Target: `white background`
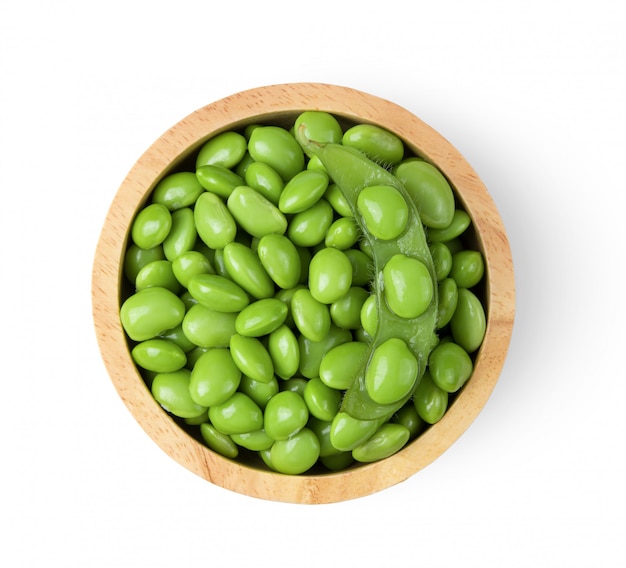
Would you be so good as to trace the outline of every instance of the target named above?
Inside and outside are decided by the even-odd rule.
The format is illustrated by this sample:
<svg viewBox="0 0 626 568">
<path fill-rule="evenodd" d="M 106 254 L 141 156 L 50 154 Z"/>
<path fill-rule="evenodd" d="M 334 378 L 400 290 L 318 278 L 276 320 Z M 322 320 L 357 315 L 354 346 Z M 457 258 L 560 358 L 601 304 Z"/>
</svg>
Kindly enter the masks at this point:
<svg viewBox="0 0 626 568">
<path fill-rule="evenodd" d="M 619 0 L 576 2 L 546 0 L 402 2 L 397 1 L 231 2 L 104 2 L 3 0 L 0 4 L 0 264 L 2 351 L 0 378 L 0 565 L 9 567 L 184 566 L 384 566 L 401 562 L 417 566 L 624 567 L 626 558 L 622 541 L 626 530 L 624 321 L 624 210 L 626 138 L 626 23 Z M 94 250 L 107 209 L 128 170 L 155 139 L 194 110 L 237 91 L 262 85 L 312 80 L 350 86 L 397 102 L 439 131 L 461 151 L 491 191 L 508 231 L 516 267 L 517 315 L 511 349 L 500 380 L 484 411 L 456 444 L 432 465 L 399 485 L 369 497 L 334 505 L 302 506 L 254 500 L 211 485 L 170 460 L 141 430 L 115 392 L 100 358 L 91 317 L 90 280 Z"/>
</svg>

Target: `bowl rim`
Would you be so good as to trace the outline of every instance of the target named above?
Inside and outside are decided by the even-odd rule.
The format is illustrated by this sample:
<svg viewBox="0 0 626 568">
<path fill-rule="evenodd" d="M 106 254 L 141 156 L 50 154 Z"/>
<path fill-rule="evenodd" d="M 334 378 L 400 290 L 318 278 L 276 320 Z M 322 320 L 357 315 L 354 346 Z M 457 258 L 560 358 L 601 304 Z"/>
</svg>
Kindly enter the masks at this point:
<svg viewBox="0 0 626 568">
<path fill-rule="evenodd" d="M 515 288 L 512 256 L 504 225 L 494 202 L 476 173 L 456 148 L 440 134 L 408 110 L 386 99 L 349 87 L 330 84 L 302 82 L 268 85 L 239 92 L 211 103 L 191 113 L 165 132 L 142 154 L 123 180 L 107 212 L 94 255 L 91 289 L 94 326 L 101 356 L 116 391 L 134 418 L 153 441 L 168 455 L 189 470 L 217 486 L 255 498 L 292 503 L 331 503 L 367 496 L 404 481 L 434 461 L 456 442 L 483 409 L 498 380 L 505 361 L 513 329 L 515 306 Z M 221 456 L 187 434 L 155 401 L 133 362 L 119 317 L 123 259 L 130 223 L 160 178 L 219 132 L 239 128 L 252 123 L 271 123 L 306 110 L 322 110 L 352 122 L 376 124 L 397 134 L 411 150 L 439 168 L 448 179 L 472 220 L 487 267 L 486 305 L 488 315 L 485 339 L 477 354 L 473 374 L 442 419 L 390 458 L 339 472 L 292 476 L 254 468 Z"/>
</svg>

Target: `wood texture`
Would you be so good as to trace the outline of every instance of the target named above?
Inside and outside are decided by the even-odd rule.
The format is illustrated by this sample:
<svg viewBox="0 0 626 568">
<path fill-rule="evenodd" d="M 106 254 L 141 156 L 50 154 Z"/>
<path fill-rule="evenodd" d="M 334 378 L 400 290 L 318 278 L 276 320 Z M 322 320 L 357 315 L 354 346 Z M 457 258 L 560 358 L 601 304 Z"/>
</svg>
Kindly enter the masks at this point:
<svg viewBox="0 0 626 568">
<path fill-rule="evenodd" d="M 435 460 L 459 438 L 484 407 L 500 375 L 512 333 L 515 305 L 514 273 L 510 249 L 505 230 L 493 200 L 475 172 L 455 148 L 438 133 L 404 108 L 384 99 L 346 87 L 315 83 L 296 83 L 268 86 L 242 92 L 210 104 L 189 115 L 165 133 L 142 155 L 123 181 L 109 209 L 96 250 L 92 278 L 92 299 L 95 328 L 104 364 L 121 399 L 144 430 L 163 451 L 192 472 L 221 487 L 256 498 L 295 503 L 330 503 L 362 497 L 402 482 Z M 182 162 L 215 134 L 251 123 L 269 122 L 289 124 L 303 110 L 325 110 L 350 121 L 374 123 L 395 132 L 416 153 L 433 163 L 447 176 L 472 219 L 479 245 L 486 258 L 488 283 L 486 295 L 488 315 L 487 334 L 477 357 L 474 373 L 442 420 L 397 454 L 388 459 L 342 472 L 317 475 L 288 476 L 246 466 L 221 457 L 189 436 L 155 402 L 133 363 L 119 319 L 122 257 L 127 244 L 127 234 L 131 221 L 159 179 L 174 165 Z"/>
</svg>

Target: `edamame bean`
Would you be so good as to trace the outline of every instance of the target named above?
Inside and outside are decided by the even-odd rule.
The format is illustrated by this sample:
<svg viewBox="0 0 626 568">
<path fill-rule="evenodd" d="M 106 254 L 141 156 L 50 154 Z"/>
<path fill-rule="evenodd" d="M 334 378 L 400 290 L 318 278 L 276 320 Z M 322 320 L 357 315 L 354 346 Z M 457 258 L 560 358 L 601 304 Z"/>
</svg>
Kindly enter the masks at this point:
<svg viewBox="0 0 626 568">
<path fill-rule="evenodd" d="M 200 425 L 200 430 L 202 438 L 209 448 L 222 455 L 227 458 L 234 459 L 238 457 L 239 453 L 237 446 L 231 438 L 231 437 L 218 431 L 216 428 L 207 422 Z"/>
<path fill-rule="evenodd" d="M 137 275 L 141 269 L 147 264 L 156 260 L 164 260 L 165 256 L 161 245 L 148 249 L 144 249 L 133 243 L 131 243 L 125 253 L 123 266 L 124 274 L 130 283 L 135 284 Z"/>
<path fill-rule="evenodd" d="M 231 170 L 223 166 L 215 164 L 201 166 L 197 169 L 195 174 L 198 181 L 202 188 L 215 194 L 224 199 L 227 199 L 235 188 L 244 184 L 244 180 L 237 174 Z"/>
<path fill-rule="evenodd" d="M 351 329 L 357 330 L 361 325 L 361 311 L 365 302 L 370 296 L 366 289 L 359 287 L 351 287 L 345 295 L 338 300 L 332 303 L 330 307 L 330 314 L 332 322 L 340 328 Z"/>
<path fill-rule="evenodd" d="M 301 334 L 312 341 L 320 342 L 327 336 L 331 326 L 331 321 L 329 307 L 325 304 L 315 299 L 309 289 L 304 288 L 296 291 L 293 295 L 291 302 L 291 311 L 294 322 Z"/>
<path fill-rule="evenodd" d="M 294 475 L 301 474 L 309 470 L 317 461 L 319 457 L 320 445 L 318 440 L 314 433 L 309 429 L 305 427 L 300 430 L 297 434 L 286 440 L 276 441 L 273 445 L 270 451 L 270 462 L 275 470 L 281 473 Z"/>
<path fill-rule="evenodd" d="M 365 332 L 372 338 L 376 333 L 378 328 L 378 314 L 377 295 L 371 294 L 366 299 L 361 308 L 360 317 L 361 325 Z"/>
<path fill-rule="evenodd" d="M 191 172 L 178 172 L 165 177 L 157 184 L 152 193 L 152 202 L 164 205 L 171 211 L 192 206 L 204 191 L 204 189 L 198 181 L 195 174 Z"/>
<path fill-rule="evenodd" d="M 386 264 L 383 269 L 384 292 L 386 300 L 390 308 L 394 313 L 403 318 L 415 318 L 423 314 L 431 303 L 434 296 L 432 279 L 429 270 L 421 261 L 400 253 L 393 256 Z"/>
<path fill-rule="evenodd" d="M 175 327 L 182 322 L 185 315 L 185 307 L 181 299 L 167 289 L 160 287 L 150 287 L 139 291 L 127 298 L 121 306 L 120 315 L 122 325 L 127 335 L 134 341 L 142 341 L 153 338 L 165 331 Z"/>
<path fill-rule="evenodd" d="M 136 245 L 144 249 L 148 249 L 161 245 L 169 233 L 172 225 L 172 217 L 170 212 L 165 205 L 158 203 L 153 203 L 140 210 L 136 216 L 131 226 L 131 238 Z"/>
<path fill-rule="evenodd" d="M 456 253 L 452 256 L 452 261 L 450 275 L 455 281 L 459 288 L 472 288 L 478 284 L 482 279 L 485 269 L 483 257 L 480 251 L 472 250 L 463 250 Z"/>
<path fill-rule="evenodd" d="M 295 175 L 287 182 L 282 191 L 279 198 L 278 206 L 281 211 L 286 214 L 292 214 L 299 213 L 308 209 L 314 205 L 324 194 L 329 184 L 329 179 L 327 173 L 317 170 L 303 170 Z"/>
<path fill-rule="evenodd" d="M 349 341 L 333 347 L 324 354 L 319 365 L 319 378 L 326 385 L 331 388 L 339 390 L 344 390 L 348 388 L 354 380 L 365 360 L 369 351 L 368 344 L 356 341 Z"/>
<path fill-rule="evenodd" d="M 412 401 L 408 401 L 392 418 L 392 422 L 404 425 L 409 431 L 411 440 L 415 438 L 425 429 L 426 425 L 424 421 L 419 415 Z"/>
<path fill-rule="evenodd" d="M 208 412 L 210 421 L 219 432 L 230 435 L 235 434 L 242 434 L 259 430 L 263 424 L 263 412 L 250 397 L 243 393 L 239 392 L 235 392 L 230 398 L 221 404 L 210 407 Z"/>
<path fill-rule="evenodd" d="M 455 201 L 453 192 L 447 180 L 439 170 L 424 160 L 411 160 L 399 164 L 393 171 L 404 186 L 415 202 L 419 204 L 419 213 L 422 223 L 429 228 L 444 229 L 452 223 L 455 207 Z"/>
<path fill-rule="evenodd" d="M 331 423 L 330 439 L 333 446 L 340 451 L 351 451 L 368 440 L 376 431 L 380 425 L 380 420 L 363 420 L 357 419 L 344 412 L 341 411 L 336 414 Z"/>
<path fill-rule="evenodd" d="M 282 289 L 290 289 L 296 286 L 300 278 L 301 270 L 301 257 L 296 247 L 288 238 L 283 235 L 275 234 L 269 234 L 264 236 L 259 240 L 257 252 L 260 262 L 272 280 Z"/>
<path fill-rule="evenodd" d="M 298 370 L 300 362 L 300 353 L 299 344 L 297 338 L 293 332 L 288 326 L 284 324 L 269 334 L 267 348 L 273 363 L 275 372 L 281 379 L 287 379 L 295 375 Z"/>
<path fill-rule="evenodd" d="M 237 445 L 252 451 L 261 451 L 270 449 L 274 442 L 272 438 L 268 436 L 265 430 L 261 429 L 256 431 L 240 434 L 232 434 L 231 438 Z"/>
<path fill-rule="evenodd" d="M 248 144 L 248 151 L 254 160 L 265 163 L 272 167 L 281 177 L 286 182 L 304 169 L 304 152 L 291 133 L 285 129 L 277 126 L 261 126 L 254 129 L 250 136 Z"/>
<path fill-rule="evenodd" d="M 339 249 L 345 251 L 351 248 L 358 240 L 360 236 L 360 232 L 357 223 L 353 217 L 341 217 L 333 222 L 327 231 L 324 242 L 325 246 Z"/>
<path fill-rule="evenodd" d="M 185 366 L 186 362 L 186 356 L 182 348 L 171 341 L 160 338 L 154 338 L 139 343 L 131 350 L 131 355 L 135 363 L 144 369 L 160 373 L 164 373 L 177 371 Z"/>
<path fill-rule="evenodd" d="M 300 361 L 299 372 L 302 376 L 310 379 L 315 377 L 320 376 L 320 368 L 321 362 L 327 352 L 338 345 L 352 341 L 352 333 L 348 330 L 340 328 L 331 323 L 330 328 L 328 332 L 321 341 L 314 341 L 301 334 L 298 339 L 300 350 Z"/>
<path fill-rule="evenodd" d="M 433 260 L 437 281 L 440 282 L 446 278 L 447 278 L 450 273 L 452 266 L 452 255 L 446 244 L 439 242 L 430 244 L 430 249 Z"/>
<path fill-rule="evenodd" d="M 448 405 L 448 393 L 436 385 L 432 379 L 429 371 L 427 370 L 422 377 L 417 387 L 413 396 L 413 402 L 419 416 L 428 424 L 434 424 L 440 420 L 446 412 Z"/>
<path fill-rule="evenodd" d="M 278 205 L 280 196 L 284 186 L 284 182 L 278 173 L 272 167 L 265 163 L 253 161 L 245 170 L 245 185 L 251 187 L 257 191 L 267 199 L 274 205 Z"/>
<path fill-rule="evenodd" d="M 265 409 L 263 426 L 267 434 L 275 440 L 285 440 L 293 436 L 303 428 L 305 427 L 309 417 L 309 411 L 303 397 L 297 393 L 292 391 L 281 391 L 275 395 L 269 400 Z"/>
<path fill-rule="evenodd" d="M 387 423 L 382 425 L 376 433 L 372 437 L 362 444 L 352 450 L 352 456 L 356 461 L 364 463 L 370 463 L 384 459 L 398 452 L 409 440 L 410 436 L 410 432 L 408 428 L 401 424 L 393 423 Z"/>
<path fill-rule="evenodd" d="M 365 376 L 365 384 L 368 394 L 377 404 L 392 404 L 402 399 L 412 392 L 418 378 L 419 365 L 417 360 L 402 339 L 396 338 L 391 338 L 378 345 L 374 350 L 368 365 Z"/>
<path fill-rule="evenodd" d="M 456 309 L 458 301 L 458 288 L 456 282 L 451 278 L 446 278 L 438 284 L 438 300 L 437 329 L 441 329 L 449 323 Z"/>
<path fill-rule="evenodd" d="M 244 375 L 260 382 L 270 382 L 274 376 L 274 369 L 272 360 L 267 350 L 258 338 L 246 337 L 236 333 L 230 337 L 230 352 L 234 362 Z"/>
<path fill-rule="evenodd" d="M 428 363 L 431 376 L 435 384 L 448 393 L 455 393 L 462 387 L 471 376 L 473 369 L 473 364 L 471 358 L 463 348 L 452 342 L 448 341 L 439 345 L 431 352 Z"/>
<path fill-rule="evenodd" d="M 205 255 L 198 251 L 192 250 L 183 253 L 171 262 L 172 272 L 178 281 L 184 288 L 188 288 L 188 284 L 192 277 L 201 274 L 214 274 L 215 272 L 213 267 L 209 260 Z"/>
<path fill-rule="evenodd" d="M 249 337 L 259 337 L 267 335 L 279 328 L 284 322 L 287 316 L 288 308 L 285 303 L 278 299 L 272 298 L 265 298 L 254 302 L 243 309 L 237 316 L 235 324 L 236 330 L 238 334 Z"/>
<path fill-rule="evenodd" d="M 232 192 L 227 201 L 227 207 L 236 221 L 246 232 L 255 237 L 259 238 L 269 234 L 284 234 L 287 229 L 287 221 L 283 213 L 265 197 L 255 190 L 247 186 L 238 186 Z"/>
<path fill-rule="evenodd" d="M 343 134 L 342 128 L 337 120 L 332 114 L 321 111 L 306 111 L 297 116 L 294 126 L 295 138 L 305 147 L 305 151 L 309 157 L 314 157 L 313 153 L 307 150 L 305 143 L 309 139 L 319 144 L 332 143 L 338 143 L 342 140 Z"/>
<path fill-rule="evenodd" d="M 401 193 L 393 186 L 375 185 L 364 188 L 357 196 L 357 206 L 368 231 L 377 238 L 385 240 L 391 240 L 399 237 L 407 226 L 409 212 L 407 203 Z"/>
<path fill-rule="evenodd" d="M 168 260 L 173 261 L 182 253 L 192 250 L 195 245 L 197 237 L 197 231 L 195 226 L 193 210 L 189 208 L 181 208 L 171 213 L 172 224 L 170 231 L 163 242 L 163 248 L 165 256 Z"/>
<path fill-rule="evenodd" d="M 247 394 L 263 411 L 267 404 L 272 397 L 279 392 L 280 388 L 277 380 L 274 376 L 267 382 L 258 381 L 243 374 L 239 387 L 239 391 Z"/>
<path fill-rule="evenodd" d="M 395 135 L 387 130 L 375 125 L 367 124 L 358 124 L 348 129 L 343 135 L 342 140 L 342 145 L 355 148 L 365 153 L 368 157 L 376 162 L 390 165 L 399 162 L 404 157 L 404 146 L 401 140 Z"/>
<path fill-rule="evenodd" d="M 307 426 L 316 436 L 320 444 L 320 458 L 336 455 L 340 453 L 331 443 L 330 438 L 331 422 L 318 419 L 313 416 L 310 416 Z"/>
<path fill-rule="evenodd" d="M 182 328 L 182 323 L 177 326 L 158 335 L 157 338 L 167 340 L 173 343 L 182 349 L 182 351 L 186 354 L 196 348 L 197 346 L 192 343 L 185 335 Z"/>
<path fill-rule="evenodd" d="M 196 170 L 205 165 L 219 165 L 227 168 L 231 168 L 237 165 L 245 155 L 247 147 L 247 142 L 245 138 L 242 134 L 232 131 L 227 131 L 213 137 L 202 146 L 198 154 L 196 161 Z"/>
<path fill-rule="evenodd" d="M 167 260 L 156 260 L 145 265 L 139 272 L 136 277 L 135 286 L 136 290 L 142 290 L 151 287 L 162 287 L 167 289 L 176 294 L 180 291 L 181 287 L 173 272 L 172 263 Z"/>
<path fill-rule="evenodd" d="M 236 283 L 225 277 L 213 274 L 198 274 L 190 278 L 188 285 L 188 290 L 194 299 L 207 308 L 214 311 L 235 313 L 241 311 L 249 305 L 249 298 L 245 291 Z"/>
<path fill-rule="evenodd" d="M 316 418 L 327 421 L 331 421 L 339 410 L 342 395 L 341 391 L 330 387 L 320 380 L 320 378 L 313 378 L 308 381 L 304 391 L 304 400 L 310 414 Z"/>
<path fill-rule="evenodd" d="M 249 294 L 255 298 L 260 299 L 272 297 L 275 292 L 273 282 L 263 267 L 257 255 L 249 248 L 249 247 L 233 241 L 224 247 L 224 264 L 229 277 Z"/>
<path fill-rule="evenodd" d="M 198 358 L 191 372 L 189 388 L 191 398 L 197 404 L 208 408 L 212 406 L 221 404 L 230 398 L 237 390 L 241 382 L 242 374 L 234 362 L 227 348 L 213 348 L 208 350 Z"/>
<path fill-rule="evenodd" d="M 353 217 L 353 212 L 349 203 L 339 188 L 336 183 L 330 183 L 323 197 L 330 204 L 337 214 L 343 217 Z"/>
<path fill-rule="evenodd" d="M 430 229 L 428 233 L 429 239 L 432 243 L 437 242 L 447 242 L 455 239 L 464 233 L 471 223 L 471 219 L 465 211 L 460 209 L 456 209 L 453 214 L 452 220 L 449 225 L 444 228 L 436 228 Z"/>
<path fill-rule="evenodd" d="M 187 311 L 182 322 L 183 331 L 189 340 L 199 347 L 228 347 L 229 345 L 231 336 L 236 333 L 235 326 L 236 314 L 216 311 L 208 308 L 200 304 L 194 304 Z"/>
<path fill-rule="evenodd" d="M 320 199 L 317 203 L 307 210 L 300 213 L 295 214 L 289 223 L 287 230 L 287 235 L 294 244 L 301 247 L 312 247 L 319 244 L 323 241 L 328 230 L 333 221 L 333 210 L 329 203 L 324 199 Z"/>
<path fill-rule="evenodd" d="M 355 286 L 366 286 L 373 280 L 374 269 L 372 261 L 370 257 L 362 251 L 357 249 L 349 249 L 343 252 L 350 260 L 352 267 L 352 284 Z"/>
<path fill-rule="evenodd" d="M 331 304 L 344 296 L 350 288 L 352 283 L 352 266 L 347 256 L 340 250 L 333 248 L 323 248 L 313 256 L 309 268 L 309 287 L 312 297 L 319 302 L 325 304 Z"/>
<path fill-rule="evenodd" d="M 204 192 L 197 200 L 194 210 L 194 219 L 198 235 L 203 242 L 209 247 L 213 249 L 221 249 L 234 240 L 237 232 L 237 226 L 235 220 L 222 200 L 215 194 L 208 192 Z"/>
<path fill-rule="evenodd" d="M 201 415 L 206 412 L 206 407 L 201 406 L 196 404 L 192 399 L 189 392 L 190 372 L 188 369 L 181 369 L 177 371 L 166 373 L 159 373 L 153 378 L 151 389 L 152 394 L 156 401 L 168 412 L 181 418 L 193 418 Z"/>
<path fill-rule="evenodd" d="M 462 288 L 458 289 L 458 299 L 455 311 L 450 321 L 450 327 L 453 339 L 459 345 L 468 353 L 472 353 L 478 349 L 482 343 L 486 332 L 486 316 L 485 311 L 478 297 L 472 291 Z"/>
</svg>

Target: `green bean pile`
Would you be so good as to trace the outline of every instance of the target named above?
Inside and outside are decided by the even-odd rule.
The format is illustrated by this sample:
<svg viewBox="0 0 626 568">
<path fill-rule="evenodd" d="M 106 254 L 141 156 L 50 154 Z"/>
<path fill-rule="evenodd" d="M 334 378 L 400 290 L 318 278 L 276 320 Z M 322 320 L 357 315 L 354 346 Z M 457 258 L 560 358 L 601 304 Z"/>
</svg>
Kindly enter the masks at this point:
<svg viewBox="0 0 626 568">
<path fill-rule="evenodd" d="M 300 474 L 314 470 L 338 471 L 356 464 L 388 458 L 442 418 L 455 395 L 471 377 L 476 353 L 486 333 L 486 315 L 481 299 L 485 269 L 482 253 L 472 246 L 470 215 L 458 204 L 448 180 L 430 163 L 410 153 L 397 135 L 372 124 L 343 125 L 331 113 L 306 110 L 288 127 L 262 123 L 215 135 L 194 154 L 195 166 L 168 173 L 159 181 L 132 222 L 123 269 L 129 290 L 119 313 L 133 359 L 157 402 L 191 434 L 224 457 L 260 464 L 283 474 Z"/>
</svg>

